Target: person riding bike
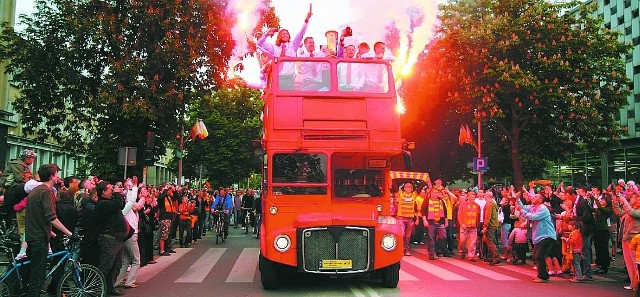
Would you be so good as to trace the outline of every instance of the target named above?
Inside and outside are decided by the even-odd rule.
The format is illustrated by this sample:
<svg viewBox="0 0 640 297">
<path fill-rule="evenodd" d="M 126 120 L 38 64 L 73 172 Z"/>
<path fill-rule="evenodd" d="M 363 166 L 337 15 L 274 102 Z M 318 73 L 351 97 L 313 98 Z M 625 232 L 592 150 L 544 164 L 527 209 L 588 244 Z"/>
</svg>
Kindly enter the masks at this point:
<svg viewBox="0 0 640 297">
<path fill-rule="evenodd" d="M 224 188 L 220 188 L 218 196 L 216 195 L 213 208 L 217 210 L 222 210 L 224 213 L 224 239 L 228 238 L 228 231 L 229 227 L 231 210 L 233 209 L 233 200 L 230 194 L 226 192 Z"/>
</svg>

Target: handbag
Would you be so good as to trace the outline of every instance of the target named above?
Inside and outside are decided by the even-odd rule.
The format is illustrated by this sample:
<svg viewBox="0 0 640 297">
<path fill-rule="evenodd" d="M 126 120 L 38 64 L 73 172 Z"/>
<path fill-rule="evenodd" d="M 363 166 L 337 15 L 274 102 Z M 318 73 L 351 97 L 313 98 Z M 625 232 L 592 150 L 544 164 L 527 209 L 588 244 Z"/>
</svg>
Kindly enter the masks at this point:
<svg viewBox="0 0 640 297">
<path fill-rule="evenodd" d="M 498 220 L 501 225 L 504 221 L 504 214 L 501 207 L 498 207 Z"/>
</svg>

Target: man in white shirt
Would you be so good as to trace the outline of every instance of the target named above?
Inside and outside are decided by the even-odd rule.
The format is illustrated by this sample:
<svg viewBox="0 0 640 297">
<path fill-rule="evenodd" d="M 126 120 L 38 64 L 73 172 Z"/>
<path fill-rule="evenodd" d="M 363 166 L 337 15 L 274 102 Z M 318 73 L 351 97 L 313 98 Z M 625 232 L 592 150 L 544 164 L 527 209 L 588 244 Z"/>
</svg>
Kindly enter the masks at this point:
<svg viewBox="0 0 640 297">
<path fill-rule="evenodd" d="M 386 65 L 378 64 L 367 65 L 365 72 L 366 78 L 363 89 L 368 92 L 381 93 L 388 91 L 388 73 Z M 384 42 L 376 42 L 374 45 L 374 51 L 362 55 L 362 58 L 367 59 L 379 59 L 391 61 L 394 61 L 394 57 L 389 55 L 385 55 L 386 50 L 386 46 Z"/>
<path fill-rule="evenodd" d="M 365 76 L 362 70 L 362 64 L 358 63 L 347 62 L 343 62 L 338 64 L 338 83 L 340 91 L 353 91 L 360 90 L 363 86 L 365 82 Z M 354 45 L 347 45 L 344 49 L 344 54 L 345 58 L 351 59 L 355 58 L 356 50 Z"/>
<path fill-rule="evenodd" d="M 301 62 L 299 65 L 299 75 L 295 80 L 300 83 L 300 90 L 316 90 L 320 89 L 322 82 L 322 71 L 326 63 L 318 62 Z M 307 57 L 311 58 L 318 57 L 324 57 L 325 55 L 322 51 L 316 50 L 313 37 L 306 37 L 304 40 L 304 51 L 298 54 L 299 57 Z"/>
<path fill-rule="evenodd" d="M 304 25 L 300 31 L 293 40 L 291 40 L 289 31 L 285 29 L 279 31 L 276 38 L 275 45 L 266 42 L 266 38 L 274 35 L 277 29 L 273 28 L 259 38 L 257 42 L 258 46 L 266 51 L 274 57 L 296 57 L 303 37 L 307 29 L 309 20 L 313 13 L 308 12 Z M 280 79 L 279 85 L 281 89 L 294 89 L 294 82 L 295 62 L 282 63 L 279 73 L 280 73 L 279 79 Z"/>
</svg>

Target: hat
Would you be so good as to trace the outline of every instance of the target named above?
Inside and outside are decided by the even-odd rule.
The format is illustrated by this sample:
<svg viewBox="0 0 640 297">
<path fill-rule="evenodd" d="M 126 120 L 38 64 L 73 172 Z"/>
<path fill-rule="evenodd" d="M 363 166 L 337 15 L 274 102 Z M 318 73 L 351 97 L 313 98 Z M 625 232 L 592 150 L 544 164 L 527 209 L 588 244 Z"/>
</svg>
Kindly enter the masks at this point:
<svg viewBox="0 0 640 297">
<path fill-rule="evenodd" d="M 33 179 L 28 181 L 25 184 L 24 189 L 26 193 L 30 193 L 33 189 L 42 184 L 42 182 L 41 182 Z"/>
<path fill-rule="evenodd" d="M 20 153 L 19 157 L 24 160 L 25 159 L 30 157 L 37 158 L 37 154 L 31 150 L 29 149 L 25 149 Z"/>
</svg>

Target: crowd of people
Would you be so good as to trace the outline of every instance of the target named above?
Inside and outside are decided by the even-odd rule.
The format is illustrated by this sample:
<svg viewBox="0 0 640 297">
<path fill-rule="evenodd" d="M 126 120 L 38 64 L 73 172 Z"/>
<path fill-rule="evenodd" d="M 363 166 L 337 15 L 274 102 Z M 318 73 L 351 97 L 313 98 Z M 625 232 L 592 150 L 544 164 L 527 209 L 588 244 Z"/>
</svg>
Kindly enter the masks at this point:
<svg viewBox="0 0 640 297">
<path fill-rule="evenodd" d="M 260 210 L 260 201 L 253 189 L 233 191 L 229 188 L 209 189 L 192 189 L 165 183 L 156 186 L 146 185 L 135 176 L 124 181 L 112 183 L 93 176 L 84 179 L 74 176 L 59 178 L 59 168 L 54 164 L 43 164 L 34 175 L 30 168 L 37 156 L 33 151 L 25 150 L 18 160 L 7 166 L 0 183 L 7 190 L 0 198 L 0 208 L 2 219 L 9 224 L 16 224 L 21 243 L 16 260 L 31 260 L 31 269 L 28 279 L 27 296 L 39 296 L 42 289 L 54 294 L 62 270 L 56 271 L 49 286 L 44 289 L 47 259 L 48 255 L 64 249 L 61 238 L 67 236 L 78 243 L 73 258 L 99 268 L 107 280 L 107 294 L 114 296 L 124 295 L 122 288 L 136 288 L 137 271 L 142 267 L 156 263 L 154 249 L 158 249 L 157 256 L 170 256 L 179 247 L 189 247 L 213 228 L 213 212 L 218 209 L 224 213 L 225 221 L 224 238 L 228 235 L 229 222 L 236 228 L 257 228 L 254 222 L 254 212 Z M 244 218 L 247 214 L 251 216 L 250 225 L 246 226 Z"/>
<path fill-rule="evenodd" d="M 529 251 L 537 272 L 536 283 L 547 283 L 551 276 L 570 275 L 569 281 L 578 283 L 593 280 L 593 274 L 607 274 L 612 263 L 621 247 L 630 284 L 625 289 L 638 287 L 638 266 L 640 262 L 640 189 L 634 182 L 621 180 L 603 189 L 595 186 L 564 186 L 561 182 L 555 189 L 545 180 L 531 182 L 517 191 L 514 187 L 493 187 L 487 190 L 474 188 L 470 189 L 448 188 L 443 185 L 441 180 L 427 181 L 419 185 L 409 182 L 403 184 L 391 194 L 392 213 L 404 227 L 404 256 L 411 256 L 410 250 L 416 246 L 426 245 L 429 259 L 457 256 L 472 262 L 483 260 L 492 265 L 499 265 L 505 261 L 513 265 L 525 264 Z"/>
</svg>

